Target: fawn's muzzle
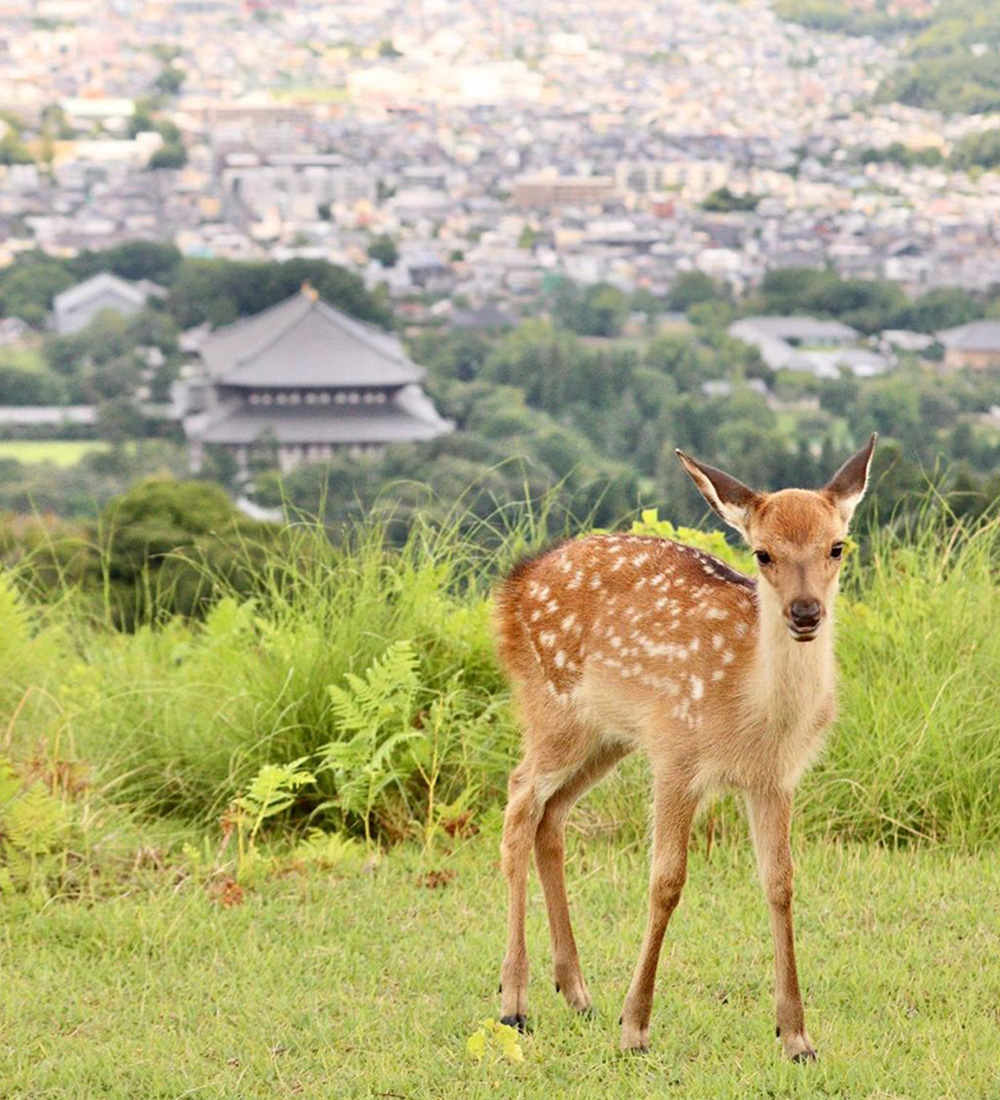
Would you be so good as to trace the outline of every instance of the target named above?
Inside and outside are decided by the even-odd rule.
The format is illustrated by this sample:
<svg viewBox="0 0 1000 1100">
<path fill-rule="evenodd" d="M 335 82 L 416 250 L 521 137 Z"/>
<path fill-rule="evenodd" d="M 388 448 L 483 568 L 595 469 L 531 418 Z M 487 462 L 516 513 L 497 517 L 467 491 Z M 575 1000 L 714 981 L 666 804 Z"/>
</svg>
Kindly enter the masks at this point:
<svg viewBox="0 0 1000 1100">
<path fill-rule="evenodd" d="M 821 623 L 823 611 L 822 606 L 817 599 L 796 599 L 791 602 L 788 612 L 788 622 L 789 628 L 796 640 L 803 641 L 812 640 Z"/>
</svg>

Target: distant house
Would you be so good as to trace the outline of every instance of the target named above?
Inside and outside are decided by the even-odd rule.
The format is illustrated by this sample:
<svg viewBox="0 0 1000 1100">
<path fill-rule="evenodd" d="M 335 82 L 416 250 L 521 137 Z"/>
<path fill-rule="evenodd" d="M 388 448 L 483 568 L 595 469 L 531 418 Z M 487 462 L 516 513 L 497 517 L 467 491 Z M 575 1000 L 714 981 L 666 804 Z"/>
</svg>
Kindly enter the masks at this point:
<svg viewBox="0 0 1000 1100">
<path fill-rule="evenodd" d="M 286 471 L 302 463 L 329 459 L 339 450 L 355 455 L 379 450 L 391 443 L 425 441 L 451 431 L 454 425 L 440 417 L 421 385 L 426 373 L 409 359 L 397 337 L 344 314 L 323 301 L 307 284 L 299 293 L 258 314 L 212 332 L 200 345 L 201 374 L 187 385 L 184 427 L 190 446 L 192 468 L 201 468 L 205 446 L 221 446 L 231 453 L 244 473 L 256 448 L 274 447 L 278 464 Z"/>
<path fill-rule="evenodd" d="M 146 280 L 134 284 L 108 272 L 102 272 L 55 296 L 53 303 L 52 326 L 58 334 L 71 334 L 86 328 L 101 311 L 110 310 L 126 316 L 139 312 L 151 296 L 159 296 L 165 293 L 164 289 Z"/>
<path fill-rule="evenodd" d="M 839 321 L 822 320 L 806 316 L 760 316 L 741 319 L 730 325 L 728 332 L 732 336 L 758 348 L 765 363 L 772 370 L 799 370 L 823 377 L 836 378 L 844 368 L 858 377 L 869 377 L 883 372 L 890 365 L 886 357 L 869 349 L 856 346 L 860 336 L 857 330 Z"/>
<path fill-rule="evenodd" d="M 945 348 L 945 366 L 950 369 L 970 368 L 975 369 L 987 369 L 1000 368 L 1000 321 L 991 321 L 983 320 L 962 325 L 937 333 L 937 338 Z"/>
<path fill-rule="evenodd" d="M 906 330 L 888 329 L 882 331 L 879 335 L 879 344 L 886 351 L 896 350 L 917 353 L 927 350 L 935 341 L 935 337 L 925 333 Z"/>
</svg>

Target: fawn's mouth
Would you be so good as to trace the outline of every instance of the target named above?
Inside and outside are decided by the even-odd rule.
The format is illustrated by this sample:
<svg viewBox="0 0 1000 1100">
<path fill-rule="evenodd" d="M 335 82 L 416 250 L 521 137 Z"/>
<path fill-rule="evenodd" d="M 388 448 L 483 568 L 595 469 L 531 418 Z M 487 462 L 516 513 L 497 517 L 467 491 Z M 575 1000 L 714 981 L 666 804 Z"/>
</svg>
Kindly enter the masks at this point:
<svg viewBox="0 0 1000 1100">
<path fill-rule="evenodd" d="M 823 617 L 822 615 L 813 622 L 798 623 L 792 618 L 788 618 L 784 620 L 793 641 L 814 641 L 823 624 Z"/>
</svg>

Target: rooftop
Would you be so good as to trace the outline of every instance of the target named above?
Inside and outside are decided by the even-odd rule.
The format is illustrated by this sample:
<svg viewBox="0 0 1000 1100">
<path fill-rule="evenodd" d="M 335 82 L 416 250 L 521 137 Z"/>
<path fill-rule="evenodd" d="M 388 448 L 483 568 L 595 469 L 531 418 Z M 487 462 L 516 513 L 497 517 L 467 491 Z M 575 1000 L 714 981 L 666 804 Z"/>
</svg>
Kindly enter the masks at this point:
<svg viewBox="0 0 1000 1100">
<path fill-rule="evenodd" d="M 939 332 L 937 337 L 945 347 L 973 351 L 1000 351 L 1000 321 L 982 320 L 969 323 Z"/>
<path fill-rule="evenodd" d="M 750 326 L 762 335 L 788 341 L 795 340 L 806 343 L 812 340 L 856 340 L 859 334 L 854 328 L 839 321 L 818 319 L 807 316 L 751 316 L 738 321 L 734 326 L 746 327 Z"/>
<path fill-rule="evenodd" d="M 53 300 L 54 309 L 58 312 L 71 310 L 86 302 L 100 294 L 111 291 L 139 306 L 145 303 L 148 293 L 136 285 L 109 272 L 101 272 L 55 296 Z"/>
<path fill-rule="evenodd" d="M 303 287 L 302 291 L 260 313 L 217 330 L 205 339 L 199 352 L 213 382 L 221 386 L 276 389 L 339 388 L 396 388 L 422 381 L 425 372 L 409 359 L 397 337 L 344 314 L 320 299 L 311 287 Z"/>
</svg>

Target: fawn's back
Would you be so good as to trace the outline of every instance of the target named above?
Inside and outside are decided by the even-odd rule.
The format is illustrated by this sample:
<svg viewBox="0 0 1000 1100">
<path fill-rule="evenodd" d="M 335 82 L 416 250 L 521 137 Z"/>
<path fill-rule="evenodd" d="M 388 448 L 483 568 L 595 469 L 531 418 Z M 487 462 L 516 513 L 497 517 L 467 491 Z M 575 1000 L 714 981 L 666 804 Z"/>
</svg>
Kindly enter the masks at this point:
<svg viewBox="0 0 1000 1100">
<path fill-rule="evenodd" d="M 538 776 L 583 762 L 600 742 L 615 738 L 647 749 L 673 769 L 685 771 L 693 787 L 771 785 L 777 776 L 792 783 L 818 745 L 819 735 L 829 720 L 832 698 L 817 690 L 814 676 L 803 681 L 801 668 L 759 670 L 757 658 L 760 624 L 756 582 L 705 552 L 660 538 L 632 535 L 596 535 L 563 544 L 514 570 L 499 593 L 500 651 L 524 713 L 527 749 L 534 747 Z M 823 663 L 825 647 L 783 646 L 792 665 Z M 810 682 L 810 698 L 798 698 L 795 685 Z"/>
</svg>

